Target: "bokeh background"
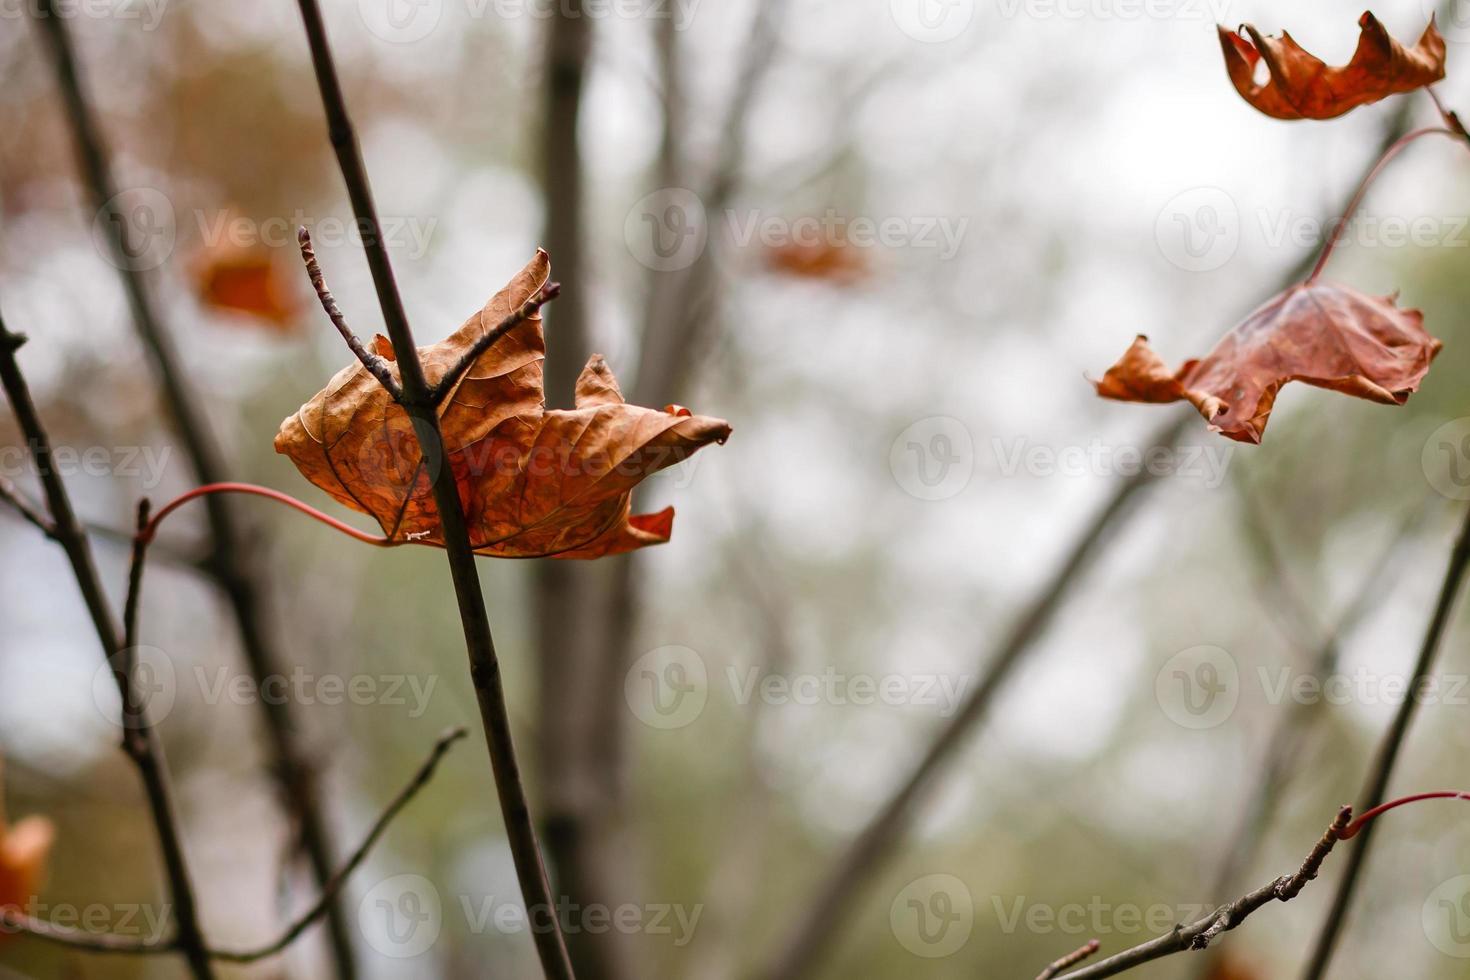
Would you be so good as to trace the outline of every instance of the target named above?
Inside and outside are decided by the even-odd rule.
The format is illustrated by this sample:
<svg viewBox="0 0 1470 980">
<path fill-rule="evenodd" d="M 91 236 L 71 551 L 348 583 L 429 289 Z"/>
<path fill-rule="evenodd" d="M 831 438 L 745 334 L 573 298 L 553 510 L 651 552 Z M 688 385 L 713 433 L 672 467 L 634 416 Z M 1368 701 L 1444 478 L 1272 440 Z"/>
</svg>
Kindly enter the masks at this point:
<svg viewBox="0 0 1470 980">
<path fill-rule="evenodd" d="M 1278 123 L 1251 110 L 1226 81 L 1214 24 L 1250 21 L 1342 64 L 1357 42 L 1355 4 L 1238 0 L 626 0 L 332 0 L 325 14 L 419 342 L 443 338 L 546 243 L 565 296 L 547 310 L 550 402 L 564 404 L 585 355 L 601 351 L 637 399 L 731 419 L 735 438 L 648 482 L 642 503 L 680 510 L 670 545 L 591 566 L 481 562 L 530 791 L 562 889 L 578 906 L 633 910 L 610 931 L 586 908 L 570 913 L 584 977 L 756 980 L 766 973 L 850 842 L 907 777 L 1155 434 L 1184 410 L 1099 402 L 1088 385 L 1143 331 L 1170 362 L 1197 355 L 1308 260 L 1393 125 L 1437 118 L 1422 93 L 1324 123 Z M 1376 184 L 1328 275 L 1419 309 L 1446 347 L 1419 395 L 1397 411 L 1296 385 L 1283 392 L 1263 446 L 1235 446 L 1190 420 L 1001 685 L 987 711 L 917 797 L 901 842 L 862 885 L 810 977 L 1023 978 L 1094 936 L 1115 952 L 1295 867 L 1340 803 L 1354 799 L 1418 647 L 1470 489 L 1470 157 L 1444 139 L 1414 145 Z M 382 329 L 292 3 L 102 0 L 67 17 L 148 278 L 228 470 L 351 519 L 272 451 L 276 427 L 349 359 L 299 270 L 293 229 L 310 227 L 329 280 L 359 334 Z M 259 499 L 232 501 L 291 687 L 289 701 L 339 854 L 353 846 L 447 725 L 474 728 L 349 884 L 344 903 L 363 977 L 537 977 L 493 794 L 446 563 L 433 549 L 372 550 Z M 67 478 L 119 603 L 137 497 L 163 502 L 194 484 L 106 252 L 29 2 L 0 7 L 0 302 L 54 440 L 78 453 Z M 8 814 L 51 816 L 59 837 L 39 912 L 100 908 L 109 928 L 136 933 L 165 910 L 152 830 L 134 773 L 116 747 L 118 703 L 61 552 L 8 512 L 0 515 L 0 736 Z M 145 656 L 166 690 L 155 700 L 212 941 L 244 947 L 269 938 L 315 895 L 282 804 L 231 612 L 193 564 L 209 547 L 199 507 L 171 519 L 150 568 L 142 615 Z M 1470 957 L 1470 823 L 1454 803 L 1399 811 L 1383 825 L 1331 977 L 1464 977 Z M 1330 862 L 1322 884 L 1259 914 L 1210 954 L 1173 957 L 1138 971 L 1144 977 L 1287 978 L 1300 970 L 1336 879 Z M 1447 683 L 1420 710 L 1394 790 L 1470 788 L 1465 616 L 1457 613 L 1439 662 Z M 0 937 L 0 977 L 184 977 L 173 959 L 111 959 Z M 1450 46 L 1445 102 L 1470 111 L 1470 3 L 1441 21 Z M 319 928 L 281 956 L 225 976 L 330 977 Z M 1397 38 L 1416 40 L 1435 2 L 1383 0 L 1373 8 Z M 34 493 L 34 475 L 8 412 L 0 422 L 3 475 Z M 1341 640 L 1324 695 L 1305 688 L 1331 635 Z M 1250 817 L 1275 752 L 1266 818 Z"/>
</svg>

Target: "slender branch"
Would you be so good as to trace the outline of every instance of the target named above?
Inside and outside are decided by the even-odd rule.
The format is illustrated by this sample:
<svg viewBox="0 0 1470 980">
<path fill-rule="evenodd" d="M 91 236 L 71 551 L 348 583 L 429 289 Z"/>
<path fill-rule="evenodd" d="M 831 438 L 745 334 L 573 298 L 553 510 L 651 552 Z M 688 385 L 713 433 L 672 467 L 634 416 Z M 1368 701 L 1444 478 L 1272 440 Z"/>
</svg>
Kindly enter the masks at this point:
<svg viewBox="0 0 1470 980">
<path fill-rule="evenodd" d="M 501 671 L 458 490 L 448 466 L 431 466 L 433 492 L 457 599 L 469 659 L 509 845 L 526 907 L 536 926 L 531 930 L 544 974 L 550 980 L 570 980 L 573 975 L 516 758 Z M 363 245 L 397 362 L 403 394 L 399 402 L 409 416 L 426 460 L 444 459 L 444 447 L 436 413 L 389 259 L 363 158 L 352 125 L 317 0 L 298 0 L 331 140 L 363 239 Z"/>
<path fill-rule="evenodd" d="M 1236 928 L 1256 911 L 1273 901 L 1287 902 L 1297 897 L 1306 885 L 1316 878 L 1323 862 L 1348 828 L 1353 810 L 1345 805 L 1295 873 L 1278 878 L 1190 924 L 1181 924 L 1169 933 L 1064 976 L 1062 980 L 1093 980 L 1113 976 L 1154 960 L 1180 952 L 1205 949 L 1219 936 Z"/>
<path fill-rule="evenodd" d="M 227 480 L 202 404 L 191 391 L 170 334 L 166 331 L 148 280 L 129 251 L 129 216 L 122 210 L 104 134 L 91 108 L 70 37 L 70 18 L 64 15 L 59 0 L 39 0 L 30 7 L 39 33 L 48 48 L 74 141 L 79 170 L 104 233 L 113 264 L 118 268 L 135 331 L 149 355 L 167 408 L 198 483 L 213 484 Z M 229 602 L 247 665 L 257 686 L 284 672 L 284 661 L 264 625 L 271 619 L 263 606 L 263 589 L 245 551 L 241 534 L 222 498 L 211 498 L 207 503 L 212 553 L 203 567 Z M 327 879 L 335 862 L 333 841 L 319 804 L 316 777 L 297 740 L 293 704 L 281 699 L 259 699 L 259 712 L 270 746 L 270 767 L 278 785 L 282 807 L 298 826 L 300 843 L 318 885 Z M 357 975 L 350 918 L 345 908 L 336 908 L 327 919 L 328 938 L 338 980 L 353 980 Z"/>
<path fill-rule="evenodd" d="M 25 497 L 9 479 L 0 475 L 0 499 L 7 503 L 26 521 L 42 532 L 46 537 L 55 539 L 56 531 L 50 520 Z"/>
<path fill-rule="evenodd" d="M 1096 939 L 1091 939 L 1080 948 L 1056 960 L 1050 964 L 1037 976 L 1036 980 L 1051 980 L 1066 970 L 1078 965 L 1098 952 L 1101 943 Z"/>
<path fill-rule="evenodd" d="M 1372 811 L 1384 803 L 1392 775 L 1421 699 L 1413 695 L 1432 679 L 1436 657 L 1470 559 L 1470 511 L 1467 511 L 1460 535 L 1453 549 L 1437 601 L 1420 648 L 1408 697 L 1403 699 L 1380 746 L 1358 804 L 1362 811 Z M 1371 824 L 1350 856 L 1327 916 L 1320 929 L 1309 964 L 1303 975 L 1304 980 L 1321 980 L 1329 965 L 1365 864 L 1373 838 Z"/>
<path fill-rule="evenodd" d="M 561 290 L 561 283 L 551 282 L 546 284 L 534 295 L 473 343 L 430 391 L 430 403 L 437 408 L 452 392 L 459 381 L 480 357 L 509 332 L 539 311 L 543 306 L 559 297 Z"/>
<path fill-rule="evenodd" d="M 1362 181 L 1339 220 L 1335 222 L 1317 261 L 1307 279 L 1308 284 L 1314 281 L 1320 276 L 1361 204 L 1368 190 L 1377 177 L 1395 157 L 1412 143 L 1423 137 L 1436 134 L 1448 136 L 1457 140 L 1462 138 L 1449 128 L 1429 127 L 1412 131 L 1401 137 L 1387 148 Z"/>
<path fill-rule="evenodd" d="M 1050 625 L 1051 620 L 1140 491 L 1149 486 L 1155 478 L 1146 467 L 1118 483 L 1110 498 L 1085 525 L 1059 566 L 990 656 L 985 676 L 964 704 L 940 730 L 922 757 L 861 832 L 843 852 L 813 898 L 797 907 L 805 910 L 787 941 L 762 975 L 771 980 L 798 980 L 811 975 L 813 965 L 835 938 L 855 899 L 881 866 L 901 844 L 916 807 L 937 774 L 989 712 L 990 707 L 1008 677 Z M 1153 436 L 1149 446 L 1171 446 L 1190 421 L 1181 414 Z"/>
<path fill-rule="evenodd" d="M 178 922 L 180 947 L 196 980 L 213 980 L 197 912 L 192 881 L 187 865 L 163 751 L 129 668 L 135 654 L 116 626 L 91 555 L 89 543 L 76 518 L 65 486 L 54 463 L 50 441 L 15 356 L 25 338 L 10 332 L 0 318 L 0 378 L 41 479 L 57 541 L 68 557 L 106 658 L 113 664 L 113 673 L 125 711 L 122 747 L 134 764 L 143 783 L 165 867 Z"/>
<path fill-rule="evenodd" d="M 468 735 L 466 729 L 459 727 L 442 734 L 409 783 L 402 788 L 379 816 L 368 834 L 340 869 L 330 877 L 317 901 L 294 920 L 276 940 L 254 949 L 238 951 L 208 950 L 209 959 L 235 963 L 251 963 L 271 957 L 285 950 L 311 926 L 325 917 L 349 878 L 362 864 L 394 819 L 430 782 L 440 762 L 454 744 Z M 18 932 L 73 949 L 98 953 L 148 955 L 168 954 L 179 950 L 179 939 L 140 939 L 103 933 L 95 933 L 54 924 L 9 908 L 0 909 L 0 931 Z"/>
<path fill-rule="evenodd" d="M 431 780 L 440 762 L 454 744 L 467 736 L 467 730 L 461 726 L 442 734 L 409 783 L 402 788 L 380 815 L 365 838 L 344 864 L 326 883 L 317 902 L 305 912 L 274 941 L 264 946 L 246 951 L 216 951 L 211 954 L 215 959 L 237 963 L 248 963 L 267 958 L 286 949 L 311 925 L 325 915 L 353 872 L 359 867 L 396 817 Z"/>
<path fill-rule="evenodd" d="M 342 337 L 349 349 L 363 365 L 397 401 L 402 399 L 403 392 L 387 360 L 366 348 L 348 324 L 327 284 L 314 250 L 308 230 L 303 226 L 298 229 L 298 242 L 309 279 L 325 312 Z"/>
</svg>

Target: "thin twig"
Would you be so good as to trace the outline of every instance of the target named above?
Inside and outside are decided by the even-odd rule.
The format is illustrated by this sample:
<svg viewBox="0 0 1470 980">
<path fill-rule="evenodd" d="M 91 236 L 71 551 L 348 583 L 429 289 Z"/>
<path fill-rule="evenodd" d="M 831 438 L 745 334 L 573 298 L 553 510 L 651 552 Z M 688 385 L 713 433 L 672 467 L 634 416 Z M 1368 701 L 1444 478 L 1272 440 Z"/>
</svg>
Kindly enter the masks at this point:
<svg viewBox="0 0 1470 980">
<path fill-rule="evenodd" d="M 1421 699 L 1416 694 L 1432 679 L 1436 657 L 1470 559 L 1470 511 L 1467 511 L 1460 535 L 1452 551 L 1436 604 L 1420 648 L 1408 696 L 1403 699 L 1380 746 L 1358 805 L 1361 811 L 1370 811 L 1384 803 L 1393 772 Z M 1361 841 L 1350 856 L 1327 916 L 1318 935 L 1303 980 L 1321 980 L 1329 966 L 1337 940 L 1343 927 L 1373 839 L 1373 824 L 1369 824 L 1361 836 Z"/>
<path fill-rule="evenodd" d="M 1154 960 L 1176 953 L 1207 948 L 1219 936 L 1236 928 L 1256 911 L 1273 901 L 1287 902 L 1297 897 L 1308 882 L 1315 879 L 1323 862 L 1347 829 L 1352 817 L 1352 808 L 1345 805 L 1295 873 L 1278 878 L 1190 924 L 1177 926 L 1169 933 L 1064 976 L 1061 980 L 1093 980 L 1113 976 Z"/>
<path fill-rule="evenodd" d="M 42 532 L 46 537 L 54 539 L 57 533 L 50 520 L 25 497 L 9 479 L 0 475 L 0 499 L 7 503 L 26 521 Z"/>
<path fill-rule="evenodd" d="M 285 950 L 311 926 L 324 917 L 352 874 L 359 868 L 395 818 L 430 782 L 440 762 L 454 743 L 468 736 L 467 730 L 459 726 L 442 735 L 408 784 L 403 787 L 379 816 L 368 834 L 342 867 L 329 879 L 317 901 L 294 920 L 276 940 L 254 949 L 240 951 L 208 950 L 209 959 L 234 963 L 251 963 L 271 957 Z M 83 951 L 114 954 L 157 955 L 179 951 L 179 939 L 139 939 L 102 933 L 94 933 L 59 925 L 8 908 L 0 910 L 0 925 L 6 931 L 22 933 L 56 944 Z"/>
<path fill-rule="evenodd" d="M 458 489 L 448 466 L 431 467 L 433 494 L 453 580 L 475 688 L 507 836 L 524 901 L 536 927 L 530 930 L 547 980 L 571 980 L 573 973 L 537 839 L 515 752 L 501 671 Z M 385 324 L 396 357 L 403 394 L 399 402 L 411 420 L 425 460 L 443 459 L 445 451 L 436 413 L 383 238 L 369 179 L 344 98 L 317 0 L 298 0 L 327 121 L 327 128 L 359 226 Z"/>
<path fill-rule="evenodd" d="M 237 963 L 250 963 L 275 955 L 288 947 L 311 925 L 325 915 L 353 872 L 364 862 L 371 850 L 397 816 L 431 780 L 439 763 L 453 745 L 468 735 L 466 728 L 456 727 L 442 735 L 409 783 L 402 788 L 380 815 L 368 834 L 342 867 L 328 880 L 318 901 L 304 913 L 273 942 L 261 947 L 246 951 L 216 951 L 211 954 L 215 959 Z"/>
<path fill-rule="evenodd" d="M 1060 564 L 989 658 L 985 676 L 957 713 L 942 727 L 921 758 L 862 831 L 844 851 L 814 897 L 798 907 L 804 909 L 796 928 L 762 975 L 770 980 L 797 980 L 811 975 L 813 965 L 835 938 L 855 898 L 902 842 L 916 807 L 937 774 L 989 712 L 990 707 L 1009 676 L 1049 626 L 1052 618 L 1137 496 L 1156 479 L 1146 468 L 1118 483 L 1112 495 L 1085 526 Z M 1191 419 L 1182 413 L 1153 436 L 1148 446 L 1172 446 Z"/>
<path fill-rule="evenodd" d="M 129 216 L 122 210 L 104 133 L 92 111 L 73 47 L 68 18 L 57 0 L 40 0 L 28 8 L 48 49 L 74 140 L 80 174 L 104 232 L 112 263 L 118 268 L 134 327 L 151 360 L 167 408 L 198 484 L 216 484 L 227 480 L 201 401 L 193 394 L 144 272 L 133 261 L 128 248 Z M 240 638 L 242 653 L 257 688 L 287 671 L 265 625 L 271 617 L 263 607 L 265 591 L 246 554 L 241 532 L 222 498 L 210 498 L 207 505 L 212 550 L 203 567 L 229 602 Z M 270 744 L 270 768 L 278 785 L 282 807 L 297 825 L 300 843 L 318 886 L 327 879 L 335 863 L 335 848 L 319 804 L 317 778 L 297 741 L 294 705 L 284 699 L 260 698 L 258 710 Z M 327 919 L 327 930 L 337 979 L 352 980 L 357 976 L 352 932 L 346 910 L 337 907 Z"/>
<path fill-rule="evenodd" d="M 1098 952 L 1101 943 L 1096 939 L 1091 939 L 1081 947 L 1051 963 L 1037 976 L 1036 980 L 1051 980 L 1066 970 L 1078 965 Z"/>
<path fill-rule="evenodd" d="M 436 408 L 450 395 L 459 381 L 478 359 L 483 354 L 509 332 L 535 314 L 546 304 L 559 297 L 562 286 L 556 282 L 549 282 L 518 308 L 481 336 L 461 355 L 459 359 L 430 390 L 430 402 Z"/>
<path fill-rule="evenodd" d="M 15 356 L 25 338 L 10 332 L 0 318 L 0 378 L 40 476 L 57 541 L 67 555 L 103 649 L 103 656 L 109 659 L 125 711 L 122 746 L 141 776 L 160 846 L 179 929 L 179 945 L 196 980 L 212 980 L 213 976 L 197 912 L 193 886 L 184 852 L 170 781 L 160 744 L 130 670 L 125 669 L 135 657 L 115 623 L 91 555 L 89 543 L 78 522 L 65 487 L 54 463 L 50 441 Z"/>
<path fill-rule="evenodd" d="M 397 401 L 402 399 L 402 389 L 386 359 L 367 349 L 348 324 L 327 284 L 314 250 L 308 230 L 303 226 L 298 229 L 298 243 L 308 276 L 324 310 L 350 350 L 362 364 Z"/>
</svg>

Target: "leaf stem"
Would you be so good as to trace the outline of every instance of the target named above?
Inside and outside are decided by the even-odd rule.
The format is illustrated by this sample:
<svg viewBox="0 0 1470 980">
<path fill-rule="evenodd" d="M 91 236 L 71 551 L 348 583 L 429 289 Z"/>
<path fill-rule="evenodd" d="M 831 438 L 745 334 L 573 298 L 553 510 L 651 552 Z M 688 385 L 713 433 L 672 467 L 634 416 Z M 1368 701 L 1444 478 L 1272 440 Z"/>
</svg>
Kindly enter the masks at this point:
<svg viewBox="0 0 1470 980">
<path fill-rule="evenodd" d="M 393 547 L 400 543 L 389 538 L 368 533 L 351 526 L 285 493 L 269 488 L 251 484 L 234 482 L 225 482 L 202 486 L 188 491 L 163 506 L 140 528 L 139 535 L 145 542 L 150 542 L 156 534 L 159 526 L 166 517 L 191 501 L 213 494 L 233 493 L 258 496 L 284 504 L 339 532 L 364 543 L 378 547 Z"/>
<path fill-rule="evenodd" d="M 1321 253 L 1306 281 L 1309 285 L 1317 280 L 1340 242 L 1347 227 L 1362 203 L 1367 191 L 1378 175 L 1386 168 L 1387 164 L 1409 145 L 1422 137 L 1437 134 L 1443 135 L 1459 140 L 1460 136 L 1451 129 L 1443 127 L 1426 127 L 1409 132 L 1390 145 L 1363 179 L 1340 219 L 1335 222 Z"/>
</svg>

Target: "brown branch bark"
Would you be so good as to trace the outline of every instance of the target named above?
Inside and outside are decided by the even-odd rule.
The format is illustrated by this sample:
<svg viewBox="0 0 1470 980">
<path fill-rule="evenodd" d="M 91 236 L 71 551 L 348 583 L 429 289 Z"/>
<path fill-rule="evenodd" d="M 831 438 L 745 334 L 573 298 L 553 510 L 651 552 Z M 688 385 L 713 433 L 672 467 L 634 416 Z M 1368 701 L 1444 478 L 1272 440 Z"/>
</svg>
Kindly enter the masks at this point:
<svg viewBox="0 0 1470 980">
<path fill-rule="evenodd" d="M 109 215 L 105 225 L 114 265 L 119 269 L 132 320 L 153 365 L 165 403 L 194 473 L 201 485 L 228 480 L 199 403 L 186 382 L 171 338 L 164 326 L 144 274 L 128 260 L 125 247 L 126 223 L 116 200 L 117 189 L 103 132 L 91 109 L 65 17 L 54 0 L 38 0 L 33 9 L 38 29 L 49 51 L 74 140 L 80 174 L 96 211 Z M 203 568 L 227 599 L 235 619 L 245 660 L 257 689 L 271 677 L 283 674 L 285 662 L 267 633 L 262 587 L 243 550 L 243 537 L 226 502 L 214 496 L 206 503 L 212 550 Z M 297 740 L 298 727 L 291 704 L 281 699 L 260 698 L 259 705 L 282 805 L 299 829 L 301 844 L 318 885 L 326 881 L 334 864 L 334 846 L 320 806 L 317 779 Z M 344 908 L 333 908 L 325 923 L 338 978 L 352 980 L 357 974 L 348 916 Z"/>
<path fill-rule="evenodd" d="M 298 0 L 332 145 L 360 228 L 365 252 L 399 369 L 403 395 L 400 402 L 410 419 L 432 477 L 433 492 L 455 590 L 471 672 L 491 760 L 500 808 L 524 901 L 534 926 L 532 932 L 543 971 L 550 980 L 571 980 L 573 973 L 539 848 L 515 752 L 500 667 L 459 494 L 448 465 L 432 465 L 446 455 L 437 415 L 391 266 L 366 169 L 346 105 L 318 3 L 314 0 Z"/>
<path fill-rule="evenodd" d="M 149 718 L 146 703 L 135 682 L 134 669 L 136 653 L 127 637 L 120 633 L 107 603 L 86 537 L 77 520 L 63 481 L 54 465 L 50 441 L 15 357 L 26 338 L 11 332 L 0 319 L 0 379 L 34 461 L 43 486 L 55 539 L 65 551 L 118 688 L 123 707 L 121 748 L 132 761 L 141 778 L 160 847 L 178 926 L 179 946 L 196 980 L 210 980 L 213 976 L 199 919 L 162 745 Z"/>
<path fill-rule="evenodd" d="M 1221 935 L 1238 927 L 1252 914 L 1273 901 L 1288 902 L 1297 897 L 1305 886 L 1317 876 L 1322 864 L 1349 825 L 1353 811 L 1351 807 L 1343 807 L 1296 872 L 1276 879 L 1193 923 L 1180 925 L 1167 934 L 1064 976 L 1061 980 L 1098 980 L 1118 974 L 1166 956 L 1191 950 L 1204 950 Z"/>
</svg>

